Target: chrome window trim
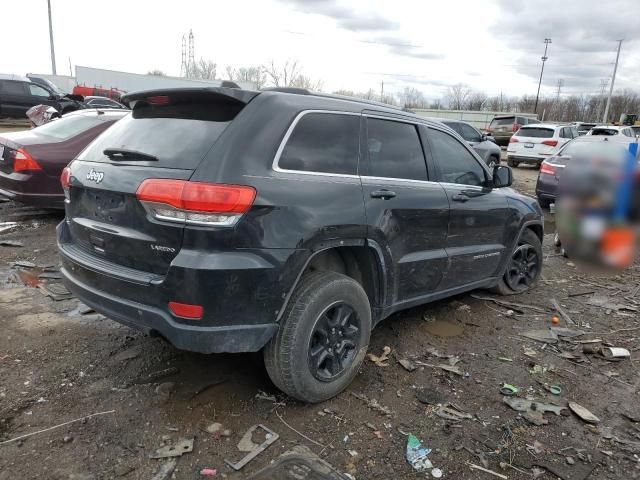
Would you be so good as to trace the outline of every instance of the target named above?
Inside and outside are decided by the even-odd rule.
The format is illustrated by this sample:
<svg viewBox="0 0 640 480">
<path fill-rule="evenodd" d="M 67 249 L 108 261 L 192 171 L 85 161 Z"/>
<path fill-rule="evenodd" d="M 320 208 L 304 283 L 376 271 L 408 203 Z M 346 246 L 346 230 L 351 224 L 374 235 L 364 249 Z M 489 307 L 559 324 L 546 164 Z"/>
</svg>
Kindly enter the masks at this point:
<svg viewBox="0 0 640 480">
<path fill-rule="evenodd" d="M 324 176 L 345 178 L 354 179 L 358 179 L 361 177 L 357 174 L 342 174 L 326 172 L 321 172 L 297 170 L 286 169 L 279 167 L 279 161 L 283 151 L 293 131 L 302 117 L 308 114 L 313 113 L 343 115 L 356 116 L 361 117 L 362 113 L 333 110 L 304 110 L 297 115 L 287 130 L 276 152 L 272 165 L 272 169 L 279 173 L 284 173 L 306 175 Z"/>
<path fill-rule="evenodd" d="M 418 180 L 401 178 L 387 177 L 367 176 L 363 175 L 360 177 L 363 181 L 366 180 L 378 181 L 391 182 L 399 182 L 416 184 L 440 185 L 440 182 L 424 180 Z"/>
</svg>

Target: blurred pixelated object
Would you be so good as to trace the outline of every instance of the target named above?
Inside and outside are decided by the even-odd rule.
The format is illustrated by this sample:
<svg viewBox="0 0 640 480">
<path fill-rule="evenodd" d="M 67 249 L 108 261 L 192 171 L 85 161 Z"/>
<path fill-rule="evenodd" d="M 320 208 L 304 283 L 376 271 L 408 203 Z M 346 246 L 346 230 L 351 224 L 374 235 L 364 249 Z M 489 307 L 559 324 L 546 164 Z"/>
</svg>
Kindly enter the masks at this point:
<svg viewBox="0 0 640 480">
<path fill-rule="evenodd" d="M 60 114 L 57 109 L 51 106 L 47 105 L 40 104 L 32 107 L 26 111 L 26 115 L 29 121 L 32 128 L 42 125 L 49 122 L 53 119 L 60 118 Z"/>
<path fill-rule="evenodd" d="M 625 268 L 634 262 L 634 247 L 636 238 L 634 221 L 638 219 L 640 171 L 638 167 L 638 143 L 605 141 L 591 144 L 588 150 L 582 149 L 579 155 L 574 155 L 566 163 L 563 174 L 558 181 L 558 190 L 556 223 L 559 242 L 562 246 L 566 255 L 589 264 L 608 267 Z"/>
</svg>

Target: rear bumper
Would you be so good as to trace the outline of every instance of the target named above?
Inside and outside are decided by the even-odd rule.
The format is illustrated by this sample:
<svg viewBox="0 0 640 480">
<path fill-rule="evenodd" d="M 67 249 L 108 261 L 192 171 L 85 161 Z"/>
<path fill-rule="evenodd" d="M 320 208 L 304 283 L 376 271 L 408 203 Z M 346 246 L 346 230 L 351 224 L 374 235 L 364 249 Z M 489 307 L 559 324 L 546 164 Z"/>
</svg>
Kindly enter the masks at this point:
<svg viewBox="0 0 640 480">
<path fill-rule="evenodd" d="M 43 208 L 47 208 L 64 209 L 64 195 L 58 179 L 39 173 L 34 174 L 30 173 L 0 172 L 0 196 L 26 204 Z"/>
<path fill-rule="evenodd" d="M 236 352 L 251 352 L 260 350 L 268 341 L 277 330 L 277 324 L 211 326 L 201 327 L 181 324 L 175 321 L 169 313 L 153 307 L 115 296 L 93 288 L 80 281 L 67 267 L 63 267 L 61 271 L 64 283 L 69 290 L 83 302 L 95 310 L 120 323 L 148 333 L 154 332 L 160 334 L 176 347 L 183 350 L 205 353 Z"/>
<path fill-rule="evenodd" d="M 524 163 L 528 164 L 539 165 L 548 157 L 536 156 L 526 156 L 514 154 L 509 154 L 508 152 L 507 156 L 507 160 L 509 160 L 520 163 Z"/>
<path fill-rule="evenodd" d="M 66 219 L 57 226 L 58 248 L 61 257 L 63 280 L 68 289 L 82 301 L 104 315 L 118 322 L 146 332 L 158 333 L 178 348 L 202 353 L 245 352 L 259 351 L 278 329 L 276 320 L 285 298 L 288 282 L 281 278 L 283 264 L 293 252 L 286 249 L 263 251 L 236 250 L 228 252 L 214 252 L 182 250 L 174 259 L 165 275 L 152 274 L 117 265 L 79 248 L 70 242 Z M 203 316 L 200 320 L 186 319 L 174 316 L 167 306 L 170 301 L 203 306 Z"/>
</svg>

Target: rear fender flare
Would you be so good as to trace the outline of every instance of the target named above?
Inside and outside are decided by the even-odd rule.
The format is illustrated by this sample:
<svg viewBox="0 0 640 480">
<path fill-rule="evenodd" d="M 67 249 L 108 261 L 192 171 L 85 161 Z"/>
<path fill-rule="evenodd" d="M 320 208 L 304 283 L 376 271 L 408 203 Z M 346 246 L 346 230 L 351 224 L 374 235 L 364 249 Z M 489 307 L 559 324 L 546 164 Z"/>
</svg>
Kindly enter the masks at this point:
<svg viewBox="0 0 640 480">
<path fill-rule="evenodd" d="M 315 257 L 328 250 L 341 247 L 370 247 L 375 251 L 378 262 L 380 293 L 380 299 L 383 303 L 386 298 L 386 278 L 385 263 L 380 246 L 375 242 L 367 241 L 361 239 L 334 239 L 320 242 L 312 248 L 310 254 L 299 271 L 291 287 L 286 293 L 283 303 L 277 314 L 276 322 L 279 323 L 293 293 L 297 287 L 303 275 Z"/>
</svg>

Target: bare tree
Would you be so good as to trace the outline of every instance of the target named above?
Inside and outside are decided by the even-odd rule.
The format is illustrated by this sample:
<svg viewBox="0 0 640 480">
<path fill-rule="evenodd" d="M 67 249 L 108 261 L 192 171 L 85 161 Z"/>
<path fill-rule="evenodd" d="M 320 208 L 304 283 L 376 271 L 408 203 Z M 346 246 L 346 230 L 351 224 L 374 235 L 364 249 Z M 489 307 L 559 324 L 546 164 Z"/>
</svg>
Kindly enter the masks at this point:
<svg viewBox="0 0 640 480">
<path fill-rule="evenodd" d="M 469 95 L 465 108 L 472 110 L 482 110 L 488 100 L 488 96 L 483 92 L 474 92 Z"/>
<path fill-rule="evenodd" d="M 272 60 L 269 65 L 263 66 L 267 77 L 272 86 L 277 87 L 292 87 L 300 73 L 300 68 L 297 60 L 288 59 L 283 65 L 279 65 L 274 61 Z"/>
<path fill-rule="evenodd" d="M 228 79 L 232 81 L 249 82 L 253 83 L 256 89 L 262 89 L 266 83 L 266 74 L 262 66 L 256 66 L 233 68 L 235 67 L 227 66 L 226 71 Z"/>
<path fill-rule="evenodd" d="M 303 74 L 299 74 L 291 84 L 291 87 L 300 88 L 306 89 L 310 91 L 321 91 L 323 84 L 322 80 L 315 80 L 308 76 Z"/>
<path fill-rule="evenodd" d="M 212 80 L 216 78 L 217 70 L 217 64 L 210 59 L 206 59 L 201 57 L 197 63 L 191 67 L 189 71 L 187 77 L 195 79 Z"/>
<path fill-rule="evenodd" d="M 467 85 L 462 83 L 457 84 L 449 87 L 447 95 L 449 106 L 450 109 L 457 110 L 461 110 L 465 109 L 469 98 L 471 96 L 472 92 L 471 88 Z"/>
<path fill-rule="evenodd" d="M 154 69 L 147 72 L 147 75 L 160 76 L 167 76 L 166 73 L 161 70 L 157 69 Z"/>
<path fill-rule="evenodd" d="M 406 87 L 400 95 L 404 108 L 427 108 L 428 102 L 423 93 L 419 90 L 413 87 Z"/>
</svg>

